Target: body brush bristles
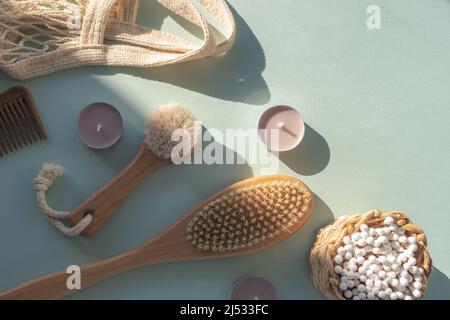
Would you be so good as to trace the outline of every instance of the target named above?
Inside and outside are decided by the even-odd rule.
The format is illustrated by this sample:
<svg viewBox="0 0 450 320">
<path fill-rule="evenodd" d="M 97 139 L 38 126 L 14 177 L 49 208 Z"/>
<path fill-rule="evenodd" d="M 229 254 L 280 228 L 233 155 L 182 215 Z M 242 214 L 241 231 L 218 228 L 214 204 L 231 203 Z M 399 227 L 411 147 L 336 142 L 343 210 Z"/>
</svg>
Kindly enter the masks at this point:
<svg viewBox="0 0 450 320">
<path fill-rule="evenodd" d="M 293 226 L 305 215 L 310 213 L 312 204 L 312 195 L 306 186 L 300 182 L 281 180 L 274 180 L 268 182 L 249 186 L 241 189 L 231 190 L 220 197 L 208 203 L 195 214 L 192 220 L 188 223 L 187 232 L 187 240 L 199 250 L 204 251 L 223 252 L 249 248 L 274 237 Z"/>
</svg>

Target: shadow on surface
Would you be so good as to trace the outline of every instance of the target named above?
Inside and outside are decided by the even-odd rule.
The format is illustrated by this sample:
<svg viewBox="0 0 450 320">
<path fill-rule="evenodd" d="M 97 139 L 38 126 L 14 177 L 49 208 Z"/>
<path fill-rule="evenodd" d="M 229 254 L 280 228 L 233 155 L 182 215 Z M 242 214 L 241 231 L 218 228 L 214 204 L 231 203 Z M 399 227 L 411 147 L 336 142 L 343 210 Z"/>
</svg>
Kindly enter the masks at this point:
<svg viewBox="0 0 450 320">
<path fill-rule="evenodd" d="M 270 101 L 270 91 L 262 75 L 266 65 L 266 58 L 262 47 L 255 35 L 242 17 L 230 6 L 235 18 L 237 27 L 237 35 L 235 43 L 229 52 L 218 58 L 209 58 L 172 65 L 154 68 L 143 69 L 123 68 L 110 68 L 106 67 L 92 69 L 95 74 L 103 74 L 130 73 L 138 77 L 167 83 L 209 96 L 228 101 L 239 102 L 255 105 L 262 105 Z M 160 29 L 165 17 L 171 16 L 169 11 L 159 8 L 160 4 L 153 4 L 145 10 L 157 10 L 158 14 L 156 20 L 145 19 L 145 25 Z M 183 23 L 182 19 L 175 17 L 172 18 L 188 30 L 192 29 L 189 23 Z"/>
<path fill-rule="evenodd" d="M 306 129 L 303 141 L 293 150 L 280 153 L 279 157 L 281 161 L 294 171 L 305 176 L 311 176 L 322 172 L 327 166 L 330 160 L 331 153 L 330 148 L 325 138 L 307 124 L 306 125 Z"/>
<path fill-rule="evenodd" d="M 429 279 L 427 290 L 425 295 L 425 299 L 436 300 L 446 300 L 450 299 L 450 280 L 447 275 L 446 275 L 441 271 L 438 268 L 434 267 L 432 273 L 430 280 Z"/>
<path fill-rule="evenodd" d="M 330 208 L 318 195 L 314 193 L 314 207 L 312 215 L 307 223 L 293 238 L 289 252 L 294 256 L 291 263 L 285 266 L 289 269 L 293 269 L 288 273 L 279 273 L 279 288 L 285 288 L 286 291 L 281 291 L 280 299 L 291 297 L 294 299 L 320 299 L 324 297 L 320 293 L 314 286 L 310 278 L 310 270 L 309 257 L 311 248 L 316 238 L 318 231 L 324 226 L 334 221 L 334 214 Z M 298 277 L 292 277 L 293 274 L 298 274 Z M 291 276 L 285 276 L 288 274 Z M 291 290 L 286 289 L 291 288 Z"/>
</svg>

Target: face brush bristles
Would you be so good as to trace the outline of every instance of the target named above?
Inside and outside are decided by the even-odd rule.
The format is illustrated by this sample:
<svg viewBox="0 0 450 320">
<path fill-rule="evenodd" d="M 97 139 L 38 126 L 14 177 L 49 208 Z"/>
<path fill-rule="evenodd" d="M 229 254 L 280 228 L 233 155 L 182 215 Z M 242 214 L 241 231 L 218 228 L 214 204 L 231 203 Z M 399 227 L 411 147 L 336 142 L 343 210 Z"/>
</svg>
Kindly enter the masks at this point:
<svg viewBox="0 0 450 320">
<path fill-rule="evenodd" d="M 174 224 L 158 235 L 140 246 L 123 254 L 79 267 L 83 276 L 82 285 L 83 289 L 102 280 L 132 269 L 167 262 L 226 258 L 245 255 L 270 247 L 291 236 L 303 226 L 311 215 L 313 204 L 312 195 L 307 186 L 293 177 L 281 176 L 263 176 L 242 181 L 225 189 L 202 202 Z M 0 299 L 56 299 L 74 292 L 66 286 L 67 278 L 66 270 L 61 271 L 26 283 L 21 286 L 0 294 Z"/>
<path fill-rule="evenodd" d="M 172 154 L 173 148 L 180 142 L 172 140 L 172 134 L 177 130 L 185 130 L 182 132 L 189 133 L 190 151 L 194 148 L 198 142 L 198 136 L 195 131 L 195 126 L 197 120 L 193 113 L 183 106 L 178 104 L 170 104 L 157 108 L 147 120 L 144 132 L 144 140 L 152 152 L 159 157 L 163 159 L 170 159 Z"/>
<path fill-rule="evenodd" d="M 69 220 L 72 225 L 79 223 L 87 214 L 91 214 L 94 218 L 92 222 L 83 230 L 82 235 L 89 236 L 95 233 L 107 220 L 120 205 L 134 188 L 146 175 L 160 167 L 171 163 L 171 157 L 172 149 L 180 142 L 172 141 L 172 135 L 175 130 L 183 130 L 183 133 L 190 135 L 189 140 L 191 144 L 188 149 L 182 149 L 192 151 L 199 140 L 196 134 L 195 126 L 197 120 L 193 113 L 183 106 L 179 104 L 170 104 L 158 108 L 152 112 L 145 125 L 144 136 L 143 142 L 137 154 L 129 165 L 113 179 L 74 210 L 70 214 Z M 181 156 L 187 156 L 187 153 Z"/>
<path fill-rule="evenodd" d="M 47 138 L 46 134 L 30 92 L 24 87 L 15 87 L 0 95 L 0 158 L 17 150 Z"/>
</svg>

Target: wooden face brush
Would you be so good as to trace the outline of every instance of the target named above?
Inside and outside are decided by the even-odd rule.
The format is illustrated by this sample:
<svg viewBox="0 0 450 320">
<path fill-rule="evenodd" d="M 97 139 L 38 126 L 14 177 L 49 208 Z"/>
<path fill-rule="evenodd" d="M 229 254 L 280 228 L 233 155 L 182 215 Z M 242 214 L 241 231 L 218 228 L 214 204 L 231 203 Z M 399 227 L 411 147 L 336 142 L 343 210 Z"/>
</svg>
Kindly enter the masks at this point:
<svg viewBox="0 0 450 320">
<path fill-rule="evenodd" d="M 17 150 L 47 138 L 46 134 L 30 92 L 24 87 L 14 87 L 7 91 L 0 94 L 0 157 L 4 156 Z"/>
<path fill-rule="evenodd" d="M 263 176 L 242 181 L 227 188 L 198 205 L 177 222 L 153 239 L 126 253 L 107 259 L 81 266 L 81 283 L 83 288 L 110 277 L 135 268 L 161 263 L 179 261 L 225 258 L 244 255 L 267 248 L 285 239 L 300 229 L 311 215 L 313 203 L 311 193 L 307 186 L 295 178 L 283 176 Z M 68 275 L 64 270 L 24 284 L 16 288 L 0 294 L 0 299 L 56 299 L 72 293 L 66 286 Z"/>
<path fill-rule="evenodd" d="M 197 139 L 195 132 L 195 126 L 196 118 L 189 110 L 182 106 L 177 104 L 172 104 L 160 107 L 153 112 L 147 120 L 144 135 L 144 140 L 138 152 L 135 157 L 127 167 L 115 177 L 70 213 L 69 222 L 75 226 L 87 213 L 93 215 L 93 220 L 84 230 L 81 234 L 88 237 L 98 231 L 111 215 L 121 204 L 127 196 L 142 179 L 151 172 L 164 165 L 171 164 L 171 155 L 172 149 L 179 143 L 171 140 L 172 134 L 175 130 L 182 129 L 191 135 L 191 146 L 195 147 Z"/>
</svg>

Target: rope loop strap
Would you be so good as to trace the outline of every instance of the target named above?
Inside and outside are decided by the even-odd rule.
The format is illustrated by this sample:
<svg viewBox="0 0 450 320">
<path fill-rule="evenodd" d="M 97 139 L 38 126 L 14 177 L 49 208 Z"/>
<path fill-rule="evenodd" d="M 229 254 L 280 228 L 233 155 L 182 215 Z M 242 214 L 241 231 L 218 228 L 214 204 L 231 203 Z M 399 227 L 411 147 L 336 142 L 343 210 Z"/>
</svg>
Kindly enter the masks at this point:
<svg viewBox="0 0 450 320">
<path fill-rule="evenodd" d="M 93 221 L 93 215 L 88 214 L 73 227 L 68 227 L 60 220 L 66 220 L 70 214 L 70 212 L 56 210 L 50 207 L 46 199 L 46 193 L 51 185 L 52 186 L 58 176 L 62 176 L 62 167 L 49 163 L 44 163 L 41 168 L 39 175 L 34 180 L 33 186 L 35 191 L 36 191 L 38 204 L 47 219 L 63 234 L 70 237 L 78 235 Z"/>
</svg>

